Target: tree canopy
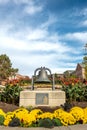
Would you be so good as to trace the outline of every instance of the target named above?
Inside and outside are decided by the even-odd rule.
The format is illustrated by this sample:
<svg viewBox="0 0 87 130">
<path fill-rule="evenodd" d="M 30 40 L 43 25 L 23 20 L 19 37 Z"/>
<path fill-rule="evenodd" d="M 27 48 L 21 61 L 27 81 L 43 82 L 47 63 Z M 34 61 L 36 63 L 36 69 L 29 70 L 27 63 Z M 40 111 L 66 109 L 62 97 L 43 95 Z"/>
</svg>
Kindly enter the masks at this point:
<svg viewBox="0 0 87 130">
<path fill-rule="evenodd" d="M 87 57 L 86 55 L 83 59 L 83 62 L 85 66 L 85 74 L 87 80 Z"/>
<path fill-rule="evenodd" d="M 2 54 L 1 56 L 0 54 L 0 80 L 2 80 L 6 79 L 10 76 L 13 75 L 18 72 L 18 71 L 17 67 L 16 69 L 12 68 L 12 64 L 9 58 L 6 54 Z"/>
<path fill-rule="evenodd" d="M 87 42 L 84 47 L 85 47 L 85 51 L 83 59 L 83 63 L 85 68 L 85 75 L 87 80 Z"/>
</svg>

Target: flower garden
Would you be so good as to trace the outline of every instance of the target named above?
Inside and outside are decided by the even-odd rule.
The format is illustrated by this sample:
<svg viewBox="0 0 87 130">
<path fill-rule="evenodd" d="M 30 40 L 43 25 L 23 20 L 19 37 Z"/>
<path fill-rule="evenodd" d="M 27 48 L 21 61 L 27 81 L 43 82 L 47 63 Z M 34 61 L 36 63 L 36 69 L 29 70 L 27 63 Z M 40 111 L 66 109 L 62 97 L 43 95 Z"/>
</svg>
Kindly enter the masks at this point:
<svg viewBox="0 0 87 130">
<path fill-rule="evenodd" d="M 84 81 L 84 82 L 78 79 L 74 78 L 69 78 L 71 79 L 58 79 L 55 81 L 62 85 L 62 90 L 65 91 L 66 95 L 66 102 L 65 106 L 61 106 L 57 109 L 52 112 L 46 112 L 39 109 L 34 108 L 30 110 L 26 108 L 22 107 L 19 108 L 11 112 L 4 112 L 1 108 L 0 111 L 0 125 L 15 127 L 15 126 L 22 127 L 43 127 L 52 128 L 55 126 L 65 126 L 79 124 L 87 124 L 87 107 L 83 108 L 78 106 L 70 107 L 68 110 L 69 105 L 74 101 L 81 102 L 87 102 L 87 81 Z M 18 81 L 17 84 L 7 84 L 6 86 L 0 94 L 0 100 L 3 102 L 18 105 L 20 91 L 24 89 L 20 87 L 19 86 Z M 67 109 L 65 108 L 66 106 L 67 108 Z"/>
<path fill-rule="evenodd" d="M 78 107 L 74 107 L 68 112 L 65 111 L 61 108 L 58 109 L 53 112 L 54 113 L 48 112 L 43 112 L 43 111 L 39 109 L 35 109 L 30 111 L 22 107 L 12 112 L 8 112 L 6 114 L 1 108 L 0 111 L 0 125 L 8 126 L 15 127 L 13 126 L 24 127 L 47 127 L 51 128 L 49 127 L 60 126 L 65 126 L 77 124 L 86 124 L 87 122 L 87 108 L 81 109 L 83 108 Z"/>
</svg>

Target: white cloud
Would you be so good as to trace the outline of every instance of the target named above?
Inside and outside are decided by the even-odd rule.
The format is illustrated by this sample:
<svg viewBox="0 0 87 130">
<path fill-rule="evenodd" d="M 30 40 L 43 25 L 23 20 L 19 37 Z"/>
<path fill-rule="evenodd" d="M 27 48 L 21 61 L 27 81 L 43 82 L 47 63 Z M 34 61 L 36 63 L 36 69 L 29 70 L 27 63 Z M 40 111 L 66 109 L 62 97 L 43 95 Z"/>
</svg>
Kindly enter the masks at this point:
<svg viewBox="0 0 87 130">
<path fill-rule="evenodd" d="M 13 0 L 14 3 L 19 4 L 27 4 L 33 1 L 34 0 Z"/>
<path fill-rule="evenodd" d="M 56 67 L 55 68 L 51 68 L 52 72 L 52 73 L 56 73 L 61 74 L 65 72 L 67 70 L 75 70 L 75 68 L 73 67 L 66 67 L 68 68 L 64 67 L 58 67 L 60 68 Z"/>
<path fill-rule="evenodd" d="M 67 52 L 71 50 L 71 48 L 67 46 L 62 43 L 58 42 L 59 43 L 55 43 L 55 40 L 54 42 L 42 41 L 36 41 L 30 40 L 32 41 L 25 41 L 24 39 L 24 41 L 20 39 L 17 39 L 17 38 L 5 35 L 1 35 L 0 42 L 0 44 L 1 42 L 0 47 L 5 47 L 3 48 L 7 47 L 5 48 L 21 51 L 27 51 L 31 52 L 34 51 L 32 52 L 37 51 L 41 51 L 39 52 L 44 51 L 51 51 L 58 52 L 62 53 Z M 64 45 L 61 45 L 62 44 Z"/>
<path fill-rule="evenodd" d="M 45 38 L 47 38 L 45 37 L 49 34 L 48 33 L 46 30 L 38 29 L 33 29 L 35 30 L 30 29 L 28 33 L 28 34 L 27 38 L 30 40 L 39 40 Z"/>
<path fill-rule="evenodd" d="M 66 66 L 67 64 L 67 68 L 71 66 L 71 68 L 74 68 L 74 63 L 69 64 L 69 61 L 73 61 L 72 62 L 77 60 L 80 58 L 81 60 L 81 57 L 76 58 L 75 56 L 70 56 L 67 54 L 73 52 L 71 53 L 75 54 L 77 50 L 76 50 L 73 48 L 72 48 L 64 42 L 62 42 L 63 37 L 67 39 L 68 38 L 72 40 L 75 39 L 79 40 L 79 41 L 84 38 L 85 40 L 87 33 L 85 32 L 83 36 L 81 33 L 70 33 L 65 35 L 61 37 L 61 42 L 60 39 L 60 35 L 59 37 L 58 33 L 50 32 L 48 28 L 49 26 L 54 24 L 56 21 L 57 20 L 55 16 L 50 14 L 49 16 L 48 14 L 48 20 L 41 24 L 36 28 L 34 28 L 31 26 L 25 27 L 21 27 L 24 29 L 22 30 L 17 29 L 14 33 L 15 27 L 15 25 L 14 20 L 12 24 L 8 24 L 2 23 L 0 25 L 0 46 L 1 52 L 6 52 L 9 56 L 11 59 L 13 66 L 19 68 L 19 72 L 20 74 L 25 73 L 29 75 L 32 75 L 35 69 L 41 66 L 45 66 L 51 69 L 53 73 L 54 72 L 62 72 L 66 70 Z M 31 4 L 27 3 L 28 1 L 29 0 L 25 0 L 27 5 L 25 5 L 25 7 L 25 12 L 27 11 L 31 11 L 26 13 L 34 14 L 43 10 L 43 7 L 39 5 L 35 5 L 35 3 Z M 24 1 L 19 0 L 20 3 L 23 3 Z M 37 7 L 40 7 L 39 11 L 38 9 L 37 11 Z M 16 4 L 17 2 L 17 0 L 13 0 L 15 1 Z M 30 9 L 28 10 L 26 10 L 26 9 Z M 65 66 L 63 65 L 66 64 Z M 85 38 L 84 36 L 85 34 Z M 62 60 L 62 64 L 61 62 Z"/>
<path fill-rule="evenodd" d="M 8 33 L 11 28 L 15 28 L 14 27 L 13 23 L 6 23 L 6 21 L 2 22 L 4 23 L 0 22 L 0 34 L 1 36 L 7 33 Z"/>
<path fill-rule="evenodd" d="M 34 29 L 30 34 L 30 39 L 27 38 L 25 39 L 15 37 L 12 35 L 8 35 L 8 33 L 9 27 L 7 26 L 5 33 L 2 31 L 3 33 L 0 32 L 0 48 L 3 48 L 1 49 L 6 50 L 7 54 L 9 54 L 10 57 L 14 68 L 18 67 L 19 69 L 19 73 L 24 74 L 25 74 L 26 71 L 26 74 L 31 75 L 32 75 L 33 71 L 37 68 L 41 66 L 45 66 L 52 69 L 52 72 L 60 72 L 60 69 L 62 73 L 64 71 L 64 67 L 61 67 L 61 69 L 56 67 L 57 65 L 59 66 L 61 66 L 66 63 L 64 62 L 70 60 L 71 60 L 71 56 L 70 58 L 67 54 L 67 52 L 72 52 L 74 53 L 73 49 L 66 45 L 66 44 L 59 41 L 58 42 L 57 34 L 55 38 L 55 34 L 50 35 L 47 31 L 38 29 L 38 30 L 35 29 L 35 36 L 34 34 L 32 38 L 32 32 L 34 32 Z M 42 54 L 42 50 L 43 51 L 51 52 L 48 54 Z M 65 61 L 61 63 L 63 64 L 60 64 L 61 59 Z M 27 70 L 29 66 L 29 69 L 27 72 L 25 68 L 27 68 Z M 50 36 L 52 40 L 53 41 L 50 41 Z M 42 34 L 42 39 L 40 35 L 40 34 Z M 45 40 L 41 40 L 43 39 L 43 35 Z M 34 54 L 34 52 L 37 52 L 37 54 Z M 76 58 L 74 56 L 72 60 Z M 56 64 L 56 61 L 58 62 L 60 62 Z M 50 53 L 52 52 L 50 51 L 54 52 L 55 53 Z M 49 40 L 50 42 L 48 42 L 48 38 Z M 27 31 L 26 33 L 28 33 Z M 28 73 L 29 70 L 29 74 Z M 27 53 L 29 54 L 26 54 Z M 66 67 L 65 68 L 66 70 Z"/>
<path fill-rule="evenodd" d="M 28 69 L 27 72 L 28 74 L 28 70 L 29 72 L 28 76 L 29 74 L 31 76 L 34 72 L 35 69 L 42 66 L 47 66 L 45 67 L 49 66 L 49 64 L 51 60 L 52 57 L 48 56 L 50 55 L 30 55 L 22 56 L 24 55 L 20 56 L 19 54 L 19 56 L 15 54 L 13 55 L 10 56 L 10 57 L 14 67 L 18 67 L 17 66 L 20 68 L 19 72 L 23 73 L 23 71 L 26 67 Z M 15 62 L 16 60 L 16 64 Z M 22 69 L 21 67 L 22 65 Z"/>
<path fill-rule="evenodd" d="M 28 4 L 32 2 L 34 0 L 0 0 L 0 4 L 5 4 L 9 2 L 14 2 L 16 4 Z"/>
<path fill-rule="evenodd" d="M 30 15 L 33 15 L 37 13 L 42 11 L 43 10 L 43 6 L 41 5 L 37 5 L 33 2 L 35 1 L 33 1 L 29 2 L 26 6 L 25 5 L 24 12 Z"/>
<path fill-rule="evenodd" d="M 73 63 L 68 62 L 70 63 L 66 63 L 66 66 L 71 67 L 75 67 L 76 65 L 76 63 L 71 62 Z"/>
<path fill-rule="evenodd" d="M 84 43 L 87 42 L 87 32 L 77 32 L 73 33 L 68 33 L 61 37 L 61 39 L 70 40 L 76 41 L 77 40 Z"/>
<path fill-rule="evenodd" d="M 75 70 L 76 64 L 75 63 L 68 63 L 67 61 L 65 65 L 65 61 L 63 61 L 64 59 L 62 59 L 62 57 L 61 57 L 61 60 L 62 62 L 58 61 L 58 59 L 54 59 L 55 58 L 55 56 L 50 56 L 50 55 L 33 55 L 31 56 L 31 55 L 26 55 L 26 56 L 24 56 L 23 55 L 21 56 L 19 55 L 20 56 L 16 55 L 16 54 L 12 55 L 10 57 L 14 67 L 19 67 L 20 68 L 19 71 L 21 74 L 25 74 L 25 71 L 26 71 L 26 73 L 27 75 L 32 76 L 34 74 L 34 71 L 36 68 L 41 67 L 41 66 L 44 67 L 44 66 L 47 67 L 51 69 L 52 73 L 63 73 L 63 72 L 68 69 L 68 70 Z M 52 63 L 52 59 L 54 59 L 54 61 L 53 60 L 54 64 Z M 55 60 L 57 60 L 58 63 L 55 62 Z M 19 63 L 21 63 L 19 64 Z M 25 69 L 25 71 L 24 70 Z M 27 71 L 26 70 L 27 69 Z M 23 72 L 24 71 L 24 73 Z M 60 56 L 61 56 L 61 55 Z M 59 58 L 60 58 L 60 57 Z M 72 61 L 73 62 L 73 61 Z M 26 69 L 25 69 L 26 68 Z"/>
<path fill-rule="evenodd" d="M 27 48 L 26 43 L 25 43 L 21 40 L 16 39 L 5 35 L 2 36 L 1 34 L 0 42 L 0 44 L 1 42 L 0 47 L 8 48 L 9 49 L 22 50 L 26 50 Z"/>
<path fill-rule="evenodd" d="M 87 16 L 87 7 L 82 9 L 80 8 L 73 8 L 73 10 L 72 14 L 75 16 Z"/>
<path fill-rule="evenodd" d="M 9 2 L 11 0 L 0 0 L 0 4 L 5 4 Z"/>
<path fill-rule="evenodd" d="M 87 20 L 86 20 L 82 22 L 81 23 L 82 26 L 86 26 L 87 28 Z"/>
<path fill-rule="evenodd" d="M 42 7 L 40 6 L 28 6 L 24 9 L 24 13 L 25 12 L 31 15 L 38 13 L 36 12 L 41 12 L 42 11 Z"/>
<path fill-rule="evenodd" d="M 0 33 L 0 47 L 16 50 L 21 51 L 27 51 L 31 52 L 34 51 L 32 52 L 37 51 L 49 51 L 47 50 L 57 52 L 57 51 L 60 52 L 65 52 L 70 50 L 70 48 L 63 43 L 59 42 L 58 39 L 57 34 L 53 33 L 55 34 L 49 34 L 49 32 L 45 29 L 39 29 L 41 28 L 35 29 L 28 29 L 24 31 L 18 32 L 17 31 L 18 35 L 20 34 L 19 38 L 16 34 L 16 36 L 12 33 L 8 31 L 13 28 L 14 28 L 14 27 L 13 23 L 12 25 L 6 24 L 3 23 L 0 27 L 1 28 Z M 63 46 L 61 45 L 62 43 L 63 45 Z M 25 33 L 25 37 L 24 35 Z"/>
<path fill-rule="evenodd" d="M 51 15 L 49 12 L 48 16 L 48 20 L 45 21 L 47 22 L 44 22 L 41 26 L 41 28 L 47 28 L 51 25 L 56 23 L 57 21 L 57 19 L 55 15 L 51 13 Z"/>
<path fill-rule="evenodd" d="M 82 9 L 80 13 L 85 16 L 87 16 L 87 8 L 84 8 L 83 11 Z"/>
</svg>

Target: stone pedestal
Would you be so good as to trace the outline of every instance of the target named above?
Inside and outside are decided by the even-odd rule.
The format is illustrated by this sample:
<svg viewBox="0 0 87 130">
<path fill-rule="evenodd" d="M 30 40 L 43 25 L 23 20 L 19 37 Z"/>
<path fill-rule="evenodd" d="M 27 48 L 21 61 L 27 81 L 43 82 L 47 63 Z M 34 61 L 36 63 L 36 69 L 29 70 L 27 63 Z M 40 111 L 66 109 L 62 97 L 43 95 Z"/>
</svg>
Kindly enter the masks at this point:
<svg viewBox="0 0 87 130">
<path fill-rule="evenodd" d="M 26 91 L 21 91 L 20 94 L 20 98 L 19 105 L 22 106 L 26 107 L 31 106 L 35 107 L 38 106 L 59 106 L 65 103 L 65 92 L 60 90 L 53 90 L 55 91 L 50 90 L 46 90 L 42 91 L 44 90 L 40 90 L 36 91 L 38 90 L 30 91 L 32 90 L 28 91 L 30 90 L 24 90 Z"/>
</svg>

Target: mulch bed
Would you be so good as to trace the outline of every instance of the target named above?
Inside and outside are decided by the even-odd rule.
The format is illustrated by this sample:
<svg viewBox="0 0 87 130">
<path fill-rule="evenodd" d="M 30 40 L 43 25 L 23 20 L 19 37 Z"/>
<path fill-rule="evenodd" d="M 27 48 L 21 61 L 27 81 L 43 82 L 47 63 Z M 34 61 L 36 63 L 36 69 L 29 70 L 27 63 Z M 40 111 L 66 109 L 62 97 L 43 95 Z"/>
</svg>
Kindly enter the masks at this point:
<svg viewBox="0 0 87 130">
<path fill-rule="evenodd" d="M 0 103 L 0 109 L 1 109 L 5 112 L 13 111 L 19 108 L 20 107 L 12 104 L 9 104 L 1 102 Z M 57 109 L 60 108 L 59 106 L 53 107 L 39 106 L 37 108 L 36 106 L 36 110 L 38 108 L 42 110 L 44 112 L 52 112 Z M 82 108 L 83 108 L 87 107 L 87 102 L 72 102 L 71 107 L 78 106 Z M 34 109 L 35 109 L 35 108 L 34 107 Z"/>
<path fill-rule="evenodd" d="M 1 109 L 5 112 L 13 111 L 17 109 L 18 108 L 20 107 L 17 106 L 12 104 L 8 104 L 6 103 L 0 102 L 0 109 Z"/>
</svg>

